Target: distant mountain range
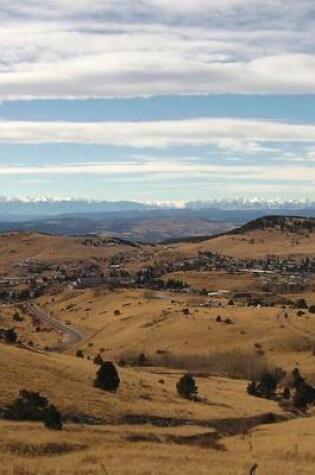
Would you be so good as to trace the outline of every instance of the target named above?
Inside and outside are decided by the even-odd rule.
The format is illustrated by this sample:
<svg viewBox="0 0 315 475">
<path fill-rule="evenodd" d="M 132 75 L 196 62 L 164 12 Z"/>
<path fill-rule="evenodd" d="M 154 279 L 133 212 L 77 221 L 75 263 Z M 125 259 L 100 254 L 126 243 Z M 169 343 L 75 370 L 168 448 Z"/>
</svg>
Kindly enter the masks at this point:
<svg viewBox="0 0 315 475">
<path fill-rule="evenodd" d="M 1 198 L 0 203 L 0 232 L 13 230 L 41 232 L 55 234 L 75 235 L 90 234 L 113 235 L 130 240 L 139 240 L 153 242 L 165 240 L 182 238 L 188 236 L 209 236 L 230 230 L 252 220 L 268 215 L 297 215 L 305 217 L 315 217 L 315 203 L 307 200 L 296 201 L 268 200 L 247 200 L 241 199 L 213 201 L 172 202 L 162 203 L 143 203 L 124 201 L 117 202 L 43 198 L 39 199 L 13 199 Z"/>
<path fill-rule="evenodd" d="M 286 211 L 299 210 L 312 212 L 315 208 L 315 201 L 306 200 L 284 200 L 278 199 L 272 200 L 268 200 L 256 198 L 252 199 L 246 199 L 238 198 L 230 200 L 189 201 L 185 202 L 172 201 L 168 202 L 150 202 L 117 201 L 118 202 L 63 198 L 59 199 L 46 197 L 32 198 L 12 198 L 0 197 L 0 220 L 5 221 L 24 221 L 35 218 L 45 218 L 49 216 L 70 215 L 77 215 L 88 214 L 89 216 L 101 213 L 146 212 L 154 211 L 158 212 L 178 210 L 189 210 L 198 211 L 209 210 L 232 211 L 262 211 L 273 210 L 278 212 L 280 210 Z"/>
</svg>

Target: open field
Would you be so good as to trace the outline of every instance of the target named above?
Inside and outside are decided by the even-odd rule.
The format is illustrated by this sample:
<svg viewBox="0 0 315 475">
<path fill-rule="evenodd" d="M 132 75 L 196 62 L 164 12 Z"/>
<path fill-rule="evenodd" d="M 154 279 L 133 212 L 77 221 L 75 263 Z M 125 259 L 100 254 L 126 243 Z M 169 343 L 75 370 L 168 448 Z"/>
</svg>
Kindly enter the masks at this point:
<svg viewBox="0 0 315 475">
<path fill-rule="evenodd" d="M 231 273 L 215 271 L 207 272 L 188 271 L 184 272 L 176 272 L 170 273 L 164 276 L 163 280 L 171 279 L 180 280 L 186 283 L 194 289 L 200 290 L 207 289 L 211 291 L 226 290 L 231 292 L 242 291 L 256 291 L 260 289 L 259 276 L 247 273 Z"/>
<path fill-rule="evenodd" d="M 313 475 L 315 464 L 313 450 L 313 443 L 315 432 L 312 418 L 273 425 L 265 425 L 251 431 L 249 437 L 237 436 L 225 438 L 218 449 L 211 447 L 211 431 L 194 427 L 159 429 L 150 425 L 141 427 L 125 426 L 107 426 L 94 428 L 69 426 L 63 431 L 62 435 L 49 432 L 37 424 L 13 423 L 0 422 L 0 445 L 1 461 L 0 474 L 5 475 L 28 474 L 58 475 L 102 475 L 107 473 L 111 475 L 144 475 L 148 474 L 169 475 L 189 474 L 198 467 L 198 473 L 205 475 L 210 473 L 216 475 L 248 475 L 251 467 L 257 462 L 260 473 L 274 475 Z M 26 442 L 31 437 L 32 443 Z"/>
</svg>

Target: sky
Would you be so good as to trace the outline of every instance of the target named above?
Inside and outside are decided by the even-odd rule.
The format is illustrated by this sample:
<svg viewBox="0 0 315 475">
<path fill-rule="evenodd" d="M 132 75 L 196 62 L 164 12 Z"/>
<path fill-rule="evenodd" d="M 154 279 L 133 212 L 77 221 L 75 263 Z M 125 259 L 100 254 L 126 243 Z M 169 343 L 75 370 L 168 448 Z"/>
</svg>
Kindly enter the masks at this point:
<svg viewBox="0 0 315 475">
<path fill-rule="evenodd" d="M 14 0 L 0 1 L 0 195 L 8 197 L 68 197 L 100 200 L 179 201 L 248 198 L 315 199 L 315 2 L 311 0 L 157 0 Z"/>
</svg>

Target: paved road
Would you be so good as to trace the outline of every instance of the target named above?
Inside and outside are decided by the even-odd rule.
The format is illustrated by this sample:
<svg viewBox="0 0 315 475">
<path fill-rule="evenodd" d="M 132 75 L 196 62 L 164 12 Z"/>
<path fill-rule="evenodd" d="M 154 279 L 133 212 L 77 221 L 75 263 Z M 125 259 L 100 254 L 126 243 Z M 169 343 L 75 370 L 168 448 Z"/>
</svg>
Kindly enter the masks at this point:
<svg viewBox="0 0 315 475">
<path fill-rule="evenodd" d="M 67 350 L 77 343 L 82 340 L 85 336 L 82 332 L 74 328 L 69 326 L 62 322 L 56 319 L 51 316 L 49 316 L 33 303 L 29 302 L 25 304 L 26 309 L 29 313 L 43 322 L 62 332 L 63 334 L 63 338 L 61 343 L 56 345 L 54 349 L 61 352 Z"/>
</svg>

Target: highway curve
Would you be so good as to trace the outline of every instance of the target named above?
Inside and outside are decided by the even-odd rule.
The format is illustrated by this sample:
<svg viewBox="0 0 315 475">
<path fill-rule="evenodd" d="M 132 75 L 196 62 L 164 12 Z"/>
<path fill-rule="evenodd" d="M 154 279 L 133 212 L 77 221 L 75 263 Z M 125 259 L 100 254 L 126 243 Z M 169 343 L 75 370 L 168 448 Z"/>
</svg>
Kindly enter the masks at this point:
<svg viewBox="0 0 315 475">
<path fill-rule="evenodd" d="M 44 312 L 36 305 L 28 301 L 25 305 L 26 310 L 32 315 L 36 318 L 45 323 L 62 332 L 63 336 L 62 342 L 56 345 L 53 349 L 60 352 L 63 352 L 70 349 L 74 345 L 83 339 L 85 336 L 82 332 L 74 328 L 69 326 L 62 322 L 48 315 Z"/>
</svg>

